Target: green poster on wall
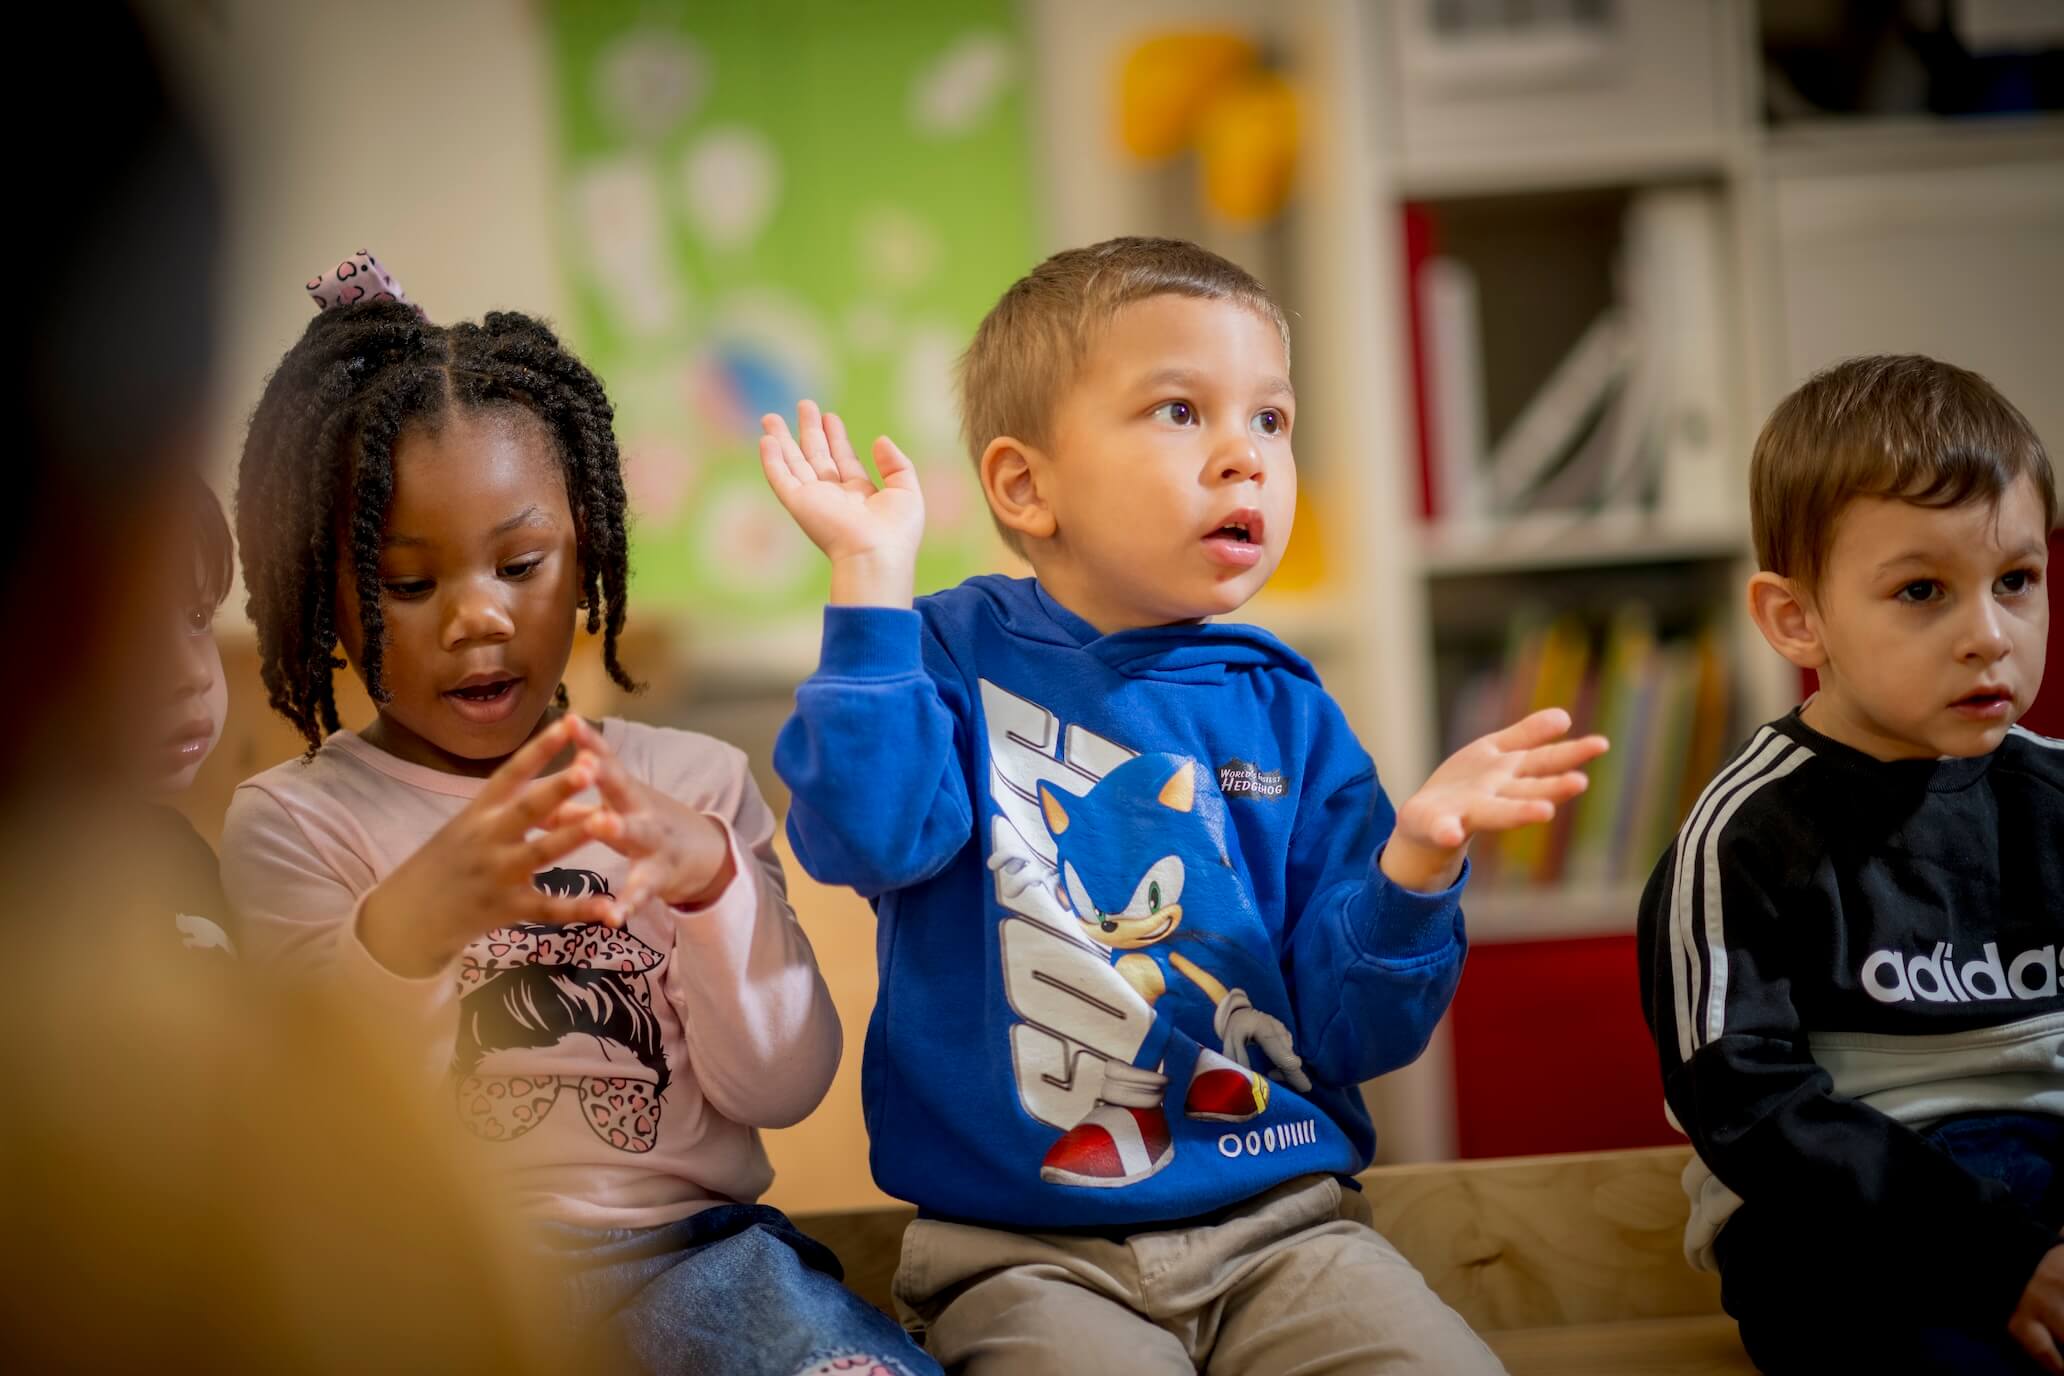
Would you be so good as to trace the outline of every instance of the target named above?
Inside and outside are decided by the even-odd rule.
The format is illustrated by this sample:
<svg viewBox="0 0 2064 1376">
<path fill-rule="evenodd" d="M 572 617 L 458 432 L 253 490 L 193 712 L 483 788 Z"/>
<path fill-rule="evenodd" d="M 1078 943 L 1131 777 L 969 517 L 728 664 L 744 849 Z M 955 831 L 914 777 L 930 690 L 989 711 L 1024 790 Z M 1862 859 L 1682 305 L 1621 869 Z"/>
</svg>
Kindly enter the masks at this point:
<svg viewBox="0 0 2064 1376">
<path fill-rule="evenodd" d="M 578 316 L 571 334 L 613 398 L 634 514 L 633 570 L 638 604 L 685 610 L 703 623 L 768 626 L 807 618 L 824 597 L 824 563 L 765 488 L 756 453 L 760 416 L 810 396 L 846 417 L 859 448 L 886 431 L 919 463 L 930 515 L 919 590 L 947 585 L 992 562 L 995 544 L 959 435 L 951 368 L 984 311 L 1029 264 L 1033 245 L 1022 45 L 1010 0 L 843 0 L 624 0 L 620 3 L 561 2 L 550 10 L 562 144 L 562 232 Z"/>
</svg>

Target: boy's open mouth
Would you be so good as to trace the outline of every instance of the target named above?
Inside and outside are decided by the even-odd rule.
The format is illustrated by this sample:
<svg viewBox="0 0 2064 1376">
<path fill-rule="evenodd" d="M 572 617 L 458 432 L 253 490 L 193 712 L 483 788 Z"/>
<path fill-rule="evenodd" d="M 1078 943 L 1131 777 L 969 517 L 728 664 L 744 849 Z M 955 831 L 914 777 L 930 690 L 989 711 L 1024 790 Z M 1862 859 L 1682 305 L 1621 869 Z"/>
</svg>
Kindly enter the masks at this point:
<svg viewBox="0 0 2064 1376">
<path fill-rule="evenodd" d="M 1251 567 L 1260 558 L 1264 534 L 1263 518 L 1259 512 L 1251 509 L 1241 509 L 1233 512 L 1203 537 L 1203 543 L 1219 561 L 1234 567 Z"/>
</svg>

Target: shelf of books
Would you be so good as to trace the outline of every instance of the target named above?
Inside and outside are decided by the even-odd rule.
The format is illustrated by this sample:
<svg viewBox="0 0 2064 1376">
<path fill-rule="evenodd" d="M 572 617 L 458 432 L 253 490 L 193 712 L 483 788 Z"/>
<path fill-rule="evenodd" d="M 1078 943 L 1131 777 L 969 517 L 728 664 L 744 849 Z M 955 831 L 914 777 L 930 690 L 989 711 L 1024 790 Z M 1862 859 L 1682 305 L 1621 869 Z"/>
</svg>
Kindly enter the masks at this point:
<svg viewBox="0 0 2064 1376">
<path fill-rule="evenodd" d="M 1590 770 L 1591 788 L 1551 826 L 1508 834 L 1476 850 L 1469 924 L 1477 942 L 1546 940 L 1631 932 L 1641 884 L 1745 722 L 1739 587 L 1748 553 L 1741 429 L 1732 411 L 1740 327 L 1728 291 L 1732 203 L 1727 184 L 1695 179 L 1405 202 L 1400 209 L 1419 478 L 1419 569 L 1432 647 L 1435 698 L 1444 753 L 1541 706 L 1567 707 L 1581 731 L 1607 734 L 1614 748 Z"/>
<path fill-rule="evenodd" d="M 1632 931 L 1639 889 L 1740 730 L 1739 695 L 1730 672 L 1725 633 L 1685 597 L 1653 604 L 1635 592 L 1598 622 L 1587 610 L 1550 611 L 1540 604 L 1524 605 L 1510 614 L 1501 652 L 1487 655 L 1472 637 L 1443 646 L 1437 667 L 1440 699 L 1447 707 L 1446 745 L 1452 749 L 1532 710 L 1555 704 L 1569 708 L 1580 732 L 1600 731 L 1614 748 L 1590 768 L 1591 787 L 1549 825 L 1506 833 L 1476 848 L 1470 912 L 1471 935 L 1478 941 L 1554 939 Z"/>
<path fill-rule="evenodd" d="M 1760 417 L 1808 372 L 1847 354 L 1909 347 L 1966 360 L 2044 408 L 2043 352 L 2064 116 L 2035 74 L 2064 47 L 2064 21 L 2045 7 L 1957 6 L 1933 28 L 1894 7 L 1769 5 L 1743 0 L 1521 6 L 1404 0 L 1381 8 L 1368 58 L 1369 83 L 1387 92 L 1375 165 L 1378 257 L 1400 268 L 1386 300 L 1412 425 L 1400 456 L 1418 519 L 1391 533 L 1407 541 L 1438 749 L 1450 749 L 1535 707 L 1559 704 L 1614 745 L 1589 771 L 1592 786 L 1551 826 L 1479 843 L 1465 906 L 1473 948 L 1443 1042 L 1394 1102 L 1447 1117 L 1462 1155 L 1579 1150 L 1669 1138 L 1638 995 L 1634 930 L 1643 885 L 1703 786 L 1748 729 L 1798 703 L 1801 679 L 1764 645 L 1745 612 L 1744 584 L 1753 567 L 1746 496 L 1748 455 Z"/>
</svg>

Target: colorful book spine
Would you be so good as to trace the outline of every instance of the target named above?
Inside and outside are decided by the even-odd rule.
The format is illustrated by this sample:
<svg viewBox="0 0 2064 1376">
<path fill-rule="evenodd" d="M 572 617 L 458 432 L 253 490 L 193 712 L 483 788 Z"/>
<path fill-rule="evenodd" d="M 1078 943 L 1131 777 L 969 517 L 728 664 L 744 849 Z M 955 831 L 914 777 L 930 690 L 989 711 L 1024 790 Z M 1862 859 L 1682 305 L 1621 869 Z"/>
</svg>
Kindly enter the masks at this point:
<svg viewBox="0 0 2064 1376">
<path fill-rule="evenodd" d="M 1660 640 L 1650 611 L 1636 603 L 1620 607 L 1603 628 L 1572 615 L 1545 622 L 1533 611 L 1514 614 L 1501 666 L 1467 679 L 1455 698 L 1446 745 L 1449 751 L 1542 707 L 1561 706 L 1572 712 L 1573 734 L 1603 733 L 1613 748 L 1589 767 L 1590 786 L 1549 824 L 1506 832 L 1477 846 L 1477 882 L 1533 888 L 1563 887 L 1593 891 L 1642 881 L 1671 840 L 1698 793 L 1719 766 L 1732 736 L 1735 699 L 1720 628 L 1709 626 L 1689 635 Z"/>
</svg>

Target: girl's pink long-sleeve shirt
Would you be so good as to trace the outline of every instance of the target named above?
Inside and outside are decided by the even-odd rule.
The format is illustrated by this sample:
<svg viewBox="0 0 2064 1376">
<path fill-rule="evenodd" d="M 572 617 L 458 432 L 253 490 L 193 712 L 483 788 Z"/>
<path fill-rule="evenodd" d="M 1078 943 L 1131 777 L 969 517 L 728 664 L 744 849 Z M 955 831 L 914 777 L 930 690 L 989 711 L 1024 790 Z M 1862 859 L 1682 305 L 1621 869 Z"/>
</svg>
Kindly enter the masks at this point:
<svg viewBox="0 0 2064 1376">
<path fill-rule="evenodd" d="M 736 877 L 708 906 L 688 912 L 649 900 L 621 928 L 516 926 L 489 931 L 434 976 L 407 979 L 383 966 L 361 942 L 356 919 L 364 896 L 476 796 L 486 782 L 404 762 L 345 730 L 331 736 L 311 760 L 283 763 L 238 787 L 221 842 L 224 889 L 245 923 L 250 954 L 260 965 L 333 979 L 355 1003 L 423 1045 L 426 1078 L 530 1214 L 588 1227 L 641 1227 L 668 1223 L 715 1203 L 756 1200 L 773 1176 L 757 1130 L 800 1121 L 825 1095 L 842 1048 L 839 1021 L 807 939 L 794 918 L 772 842 L 775 822 L 737 749 L 706 736 L 605 719 L 603 738 L 632 775 L 720 821 L 730 837 Z M 533 877 L 539 887 L 574 895 L 620 891 L 630 862 L 600 844 L 588 844 Z"/>
</svg>

